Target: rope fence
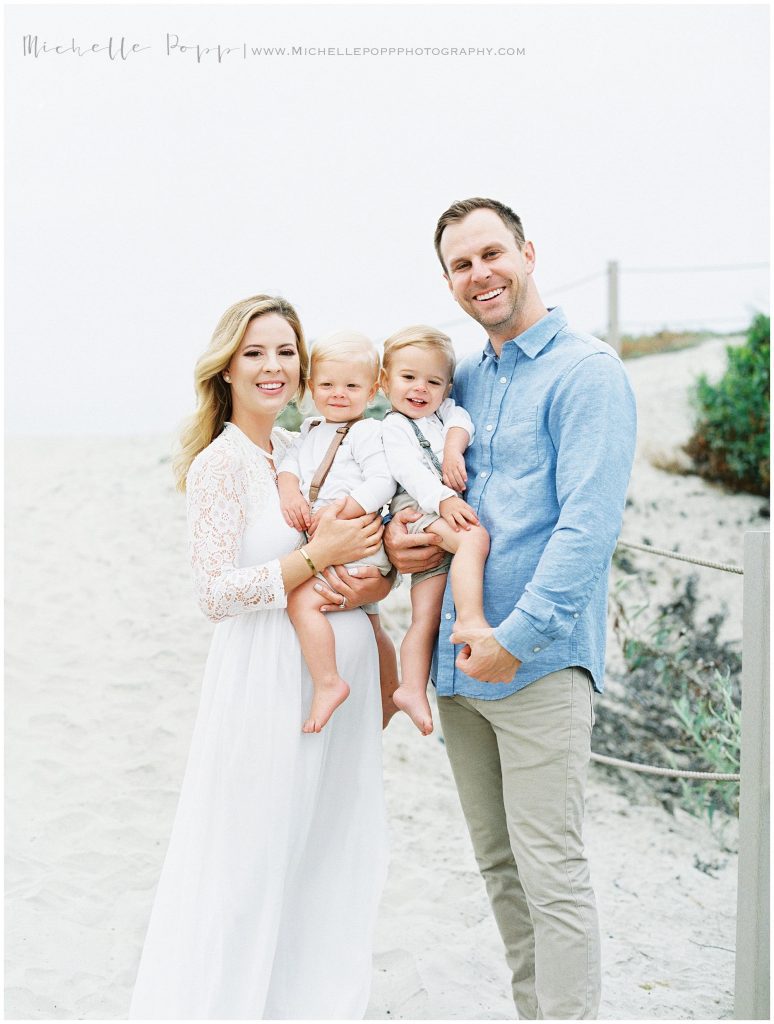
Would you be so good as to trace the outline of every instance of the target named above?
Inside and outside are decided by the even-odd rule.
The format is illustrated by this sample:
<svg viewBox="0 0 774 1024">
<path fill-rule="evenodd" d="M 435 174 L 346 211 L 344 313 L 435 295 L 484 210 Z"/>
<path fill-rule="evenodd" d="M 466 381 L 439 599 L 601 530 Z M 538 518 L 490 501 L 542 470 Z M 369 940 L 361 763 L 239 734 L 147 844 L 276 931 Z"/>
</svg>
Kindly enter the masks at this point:
<svg viewBox="0 0 774 1024">
<path fill-rule="evenodd" d="M 640 773 L 679 778 L 725 781 L 739 781 L 741 776 L 737 773 L 714 773 L 674 769 L 632 762 L 599 754 L 592 752 L 591 759 L 596 762 L 613 767 L 626 769 Z"/>
<path fill-rule="evenodd" d="M 716 773 L 685 770 L 632 762 L 592 752 L 590 760 L 610 767 L 621 768 L 631 771 L 665 777 L 693 779 L 698 780 L 740 782 L 740 773 Z M 714 569 L 741 575 L 745 574 L 743 568 L 730 564 L 711 561 L 648 545 L 619 540 L 617 546 Z"/>
<path fill-rule="evenodd" d="M 744 570 L 740 567 L 735 565 L 705 560 L 666 549 L 659 548 L 648 545 L 619 540 L 617 546 L 641 551 L 664 557 L 686 562 L 735 574 L 743 575 Z"/>
</svg>

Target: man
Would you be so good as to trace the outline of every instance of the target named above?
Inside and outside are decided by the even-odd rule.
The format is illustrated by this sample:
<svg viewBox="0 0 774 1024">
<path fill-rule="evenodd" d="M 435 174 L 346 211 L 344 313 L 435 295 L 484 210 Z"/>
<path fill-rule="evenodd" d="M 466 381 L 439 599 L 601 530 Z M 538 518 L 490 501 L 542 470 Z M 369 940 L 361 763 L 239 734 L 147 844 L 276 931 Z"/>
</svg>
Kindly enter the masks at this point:
<svg viewBox="0 0 774 1024">
<path fill-rule="evenodd" d="M 482 354 L 464 361 L 455 375 L 453 395 L 472 416 L 477 434 L 466 455 L 468 500 L 492 538 L 483 591 L 488 628 L 453 632 L 454 609 L 450 586 L 445 593 L 434 678 L 445 742 L 475 852 L 506 949 L 519 1018 L 587 1019 L 597 1017 L 600 993 L 599 935 L 595 902 L 582 841 L 584 790 L 593 720 L 593 690 L 602 691 L 609 563 L 620 527 L 635 441 L 635 402 L 620 360 L 608 345 L 570 329 L 560 308 L 546 310 L 534 281 L 535 252 L 516 213 L 496 200 L 475 198 L 453 204 L 438 220 L 434 241 L 448 287 L 461 308 L 485 328 L 490 339 Z M 388 526 L 384 540 L 391 560 L 403 573 L 431 567 L 440 558 L 429 537 L 407 534 L 405 524 L 416 516 L 400 512 Z"/>
</svg>

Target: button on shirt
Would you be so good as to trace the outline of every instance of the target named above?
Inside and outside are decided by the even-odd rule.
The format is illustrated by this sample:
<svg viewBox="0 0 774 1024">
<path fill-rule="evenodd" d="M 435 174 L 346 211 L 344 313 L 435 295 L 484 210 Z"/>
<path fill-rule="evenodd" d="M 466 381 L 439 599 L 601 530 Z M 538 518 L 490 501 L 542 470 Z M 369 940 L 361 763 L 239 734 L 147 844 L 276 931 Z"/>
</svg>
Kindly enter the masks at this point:
<svg viewBox="0 0 774 1024">
<path fill-rule="evenodd" d="M 484 683 L 467 676 L 453 664 L 458 650 L 449 639 L 455 615 L 451 587 L 447 581 L 433 678 L 440 696 L 460 695 L 495 700 L 511 694 L 544 675 L 573 665 L 588 669 L 598 692 L 603 689 L 609 564 L 620 528 L 634 450 L 636 427 L 635 400 L 622 363 L 612 348 L 594 337 L 571 330 L 561 309 L 557 307 L 517 338 L 504 344 L 499 358 L 489 342 L 481 355 L 465 360 L 455 375 L 453 397 L 472 417 L 476 436 L 466 453 L 469 490 L 464 496 L 490 534 L 491 544 L 484 577 L 484 612 L 498 642 L 523 663 L 509 684 Z"/>
</svg>

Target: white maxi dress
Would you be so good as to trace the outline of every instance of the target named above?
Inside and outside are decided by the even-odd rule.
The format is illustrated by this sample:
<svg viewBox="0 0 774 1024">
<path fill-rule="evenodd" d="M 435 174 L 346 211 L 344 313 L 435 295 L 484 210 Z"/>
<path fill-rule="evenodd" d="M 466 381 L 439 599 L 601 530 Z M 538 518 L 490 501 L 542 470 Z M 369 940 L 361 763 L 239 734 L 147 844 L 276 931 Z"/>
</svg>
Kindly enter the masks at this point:
<svg viewBox="0 0 774 1024">
<path fill-rule="evenodd" d="M 371 626 L 361 609 L 332 615 L 339 672 L 350 684 L 351 694 L 320 734 L 302 734 L 301 727 L 312 700 L 311 682 L 286 607 L 278 559 L 298 547 L 301 536 L 284 522 L 266 455 L 235 426 L 229 425 L 193 462 L 187 484 L 192 560 L 200 602 L 207 616 L 217 621 L 204 676 L 200 705 L 175 820 L 147 932 L 129 1014 L 130 1019 L 360 1019 L 367 1009 L 372 969 L 372 936 L 387 865 L 386 821 L 381 770 L 381 712 L 377 653 Z M 271 437 L 277 464 L 293 438 L 277 429 Z"/>
</svg>

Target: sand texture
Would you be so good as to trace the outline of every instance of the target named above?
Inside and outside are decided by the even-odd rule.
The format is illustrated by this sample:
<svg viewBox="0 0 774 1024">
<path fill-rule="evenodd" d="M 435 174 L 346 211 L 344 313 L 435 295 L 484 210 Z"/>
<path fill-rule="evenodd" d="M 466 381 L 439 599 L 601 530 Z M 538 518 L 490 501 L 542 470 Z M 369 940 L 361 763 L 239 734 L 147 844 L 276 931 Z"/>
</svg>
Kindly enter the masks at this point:
<svg viewBox="0 0 774 1024">
<path fill-rule="evenodd" d="M 183 499 L 173 492 L 166 438 L 106 439 L 11 440 L 7 446 L 6 939 L 7 1019 L 119 1019 L 124 1018 L 187 754 L 211 628 L 195 605 L 189 576 Z M 679 811 L 673 816 L 646 795 L 634 805 L 597 768 L 591 767 L 586 836 L 600 908 L 603 940 L 603 1018 L 712 1019 L 732 1016 L 737 862 L 703 823 Z M 392 834 L 392 862 L 377 932 L 371 1019 L 513 1019 L 513 1010 L 501 945 L 474 860 L 440 735 L 422 739 L 405 717 L 392 723 L 385 737 L 385 773 Z M 697 371 L 721 372 L 724 345 L 715 341 L 685 352 L 648 357 L 627 364 L 639 400 L 641 441 L 623 534 L 630 538 L 741 563 L 743 530 L 765 528 L 759 497 L 731 496 L 695 477 L 670 476 L 649 463 L 655 452 L 668 457 L 691 430 L 685 390 Z M 741 636 L 741 579 L 714 573 L 700 592 L 708 610 L 726 601 L 729 635 Z M 386 603 L 385 619 L 397 639 L 407 624 L 408 598 L 405 586 Z"/>
</svg>

